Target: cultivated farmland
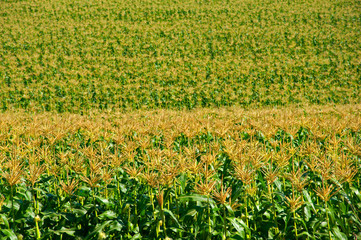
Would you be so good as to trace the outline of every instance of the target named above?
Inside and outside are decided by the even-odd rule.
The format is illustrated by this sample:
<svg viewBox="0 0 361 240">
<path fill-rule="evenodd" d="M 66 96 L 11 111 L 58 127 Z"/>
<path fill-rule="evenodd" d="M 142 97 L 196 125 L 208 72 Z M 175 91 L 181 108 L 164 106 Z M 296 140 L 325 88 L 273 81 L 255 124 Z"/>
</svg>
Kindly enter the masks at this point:
<svg viewBox="0 0 361 240">
<path fill-rule="evenodd" d="M 0 239 L 273 239 L 357 239 L 361 237 L 361 196 L 360 192 L 361 136 L 361 30 L 361 1 L 304 0 L 288 1 L 261 0 L 193 1 L 140 1 L 0 0 Z"/>
<path fill-rule="evenodd" d="M 361 71 L 360 52 L 361 38 L 360 1 L 301 0 L 291 1 L 195 1 L 111 1 L 74 1 L 64 0 L 40 1 L 8 1 L 1 1 L 0 56 L 0 109 L 26 109 L 30 111 L 49 111 L 81 113 L 88 110 L 99 109 L 127 110 L 164 108 L 181 109 L 192 109 L 196 107 L 215 107 L 237 105 L 245 107 L 272 106 L 295 104 L 344 104 L 360 102 Z"/>
</svg>

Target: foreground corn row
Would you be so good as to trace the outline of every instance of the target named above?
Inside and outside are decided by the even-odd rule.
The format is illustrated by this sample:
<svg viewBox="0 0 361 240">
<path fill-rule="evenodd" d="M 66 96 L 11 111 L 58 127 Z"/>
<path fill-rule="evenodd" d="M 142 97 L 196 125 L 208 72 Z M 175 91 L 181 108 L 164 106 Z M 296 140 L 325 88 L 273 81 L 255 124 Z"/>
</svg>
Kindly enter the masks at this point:
<svg viewBox="0 0 361 240">
<path fill-rule="evenodd" d="M 361 105 L 350 105 L 337 107 L 311 108 L 301 111 L 295 109 L 246 111 L 237 108 L 186 112 L 162 111 L 113 116 L 95 114 L 89 117 L 74 115 L 4 113 L 0 115 L 0 140 L 1 145 L 0 172 L 0 238 L 21 239 L 154 239 L 267 239 L 354 239 L 361 230 L 360 212 L 361 206 L 360 182 L 361 132 Z"/>
</svg>

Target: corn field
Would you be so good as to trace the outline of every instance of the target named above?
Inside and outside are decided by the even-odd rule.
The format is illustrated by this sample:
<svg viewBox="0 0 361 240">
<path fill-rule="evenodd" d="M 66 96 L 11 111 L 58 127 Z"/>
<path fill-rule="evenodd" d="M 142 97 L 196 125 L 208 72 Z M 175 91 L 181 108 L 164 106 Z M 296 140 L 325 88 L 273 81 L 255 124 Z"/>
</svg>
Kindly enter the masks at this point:
<svg viewBox="0 0 361 240">
<path fill-rule="evenodd" d="M 0 110 L 23 109 L 30 111 L 48 111 L 82 113 L 94 110 L 130 111 L 136 109 L 192 109 L 202 107 L 240 106 L 245 107 L 279 106 L 293 104 L 345 104 L 360 103 L 361 69 L 360 51 L 361 39 L 360 0 L 280 0 L 162 0 L 158 1 L 148 0 L 89 0 L 85 1 L 63 0 L 2 0 L 0 7 Z"/>
<path fill-rule="evenodd" d="M 361 202 L 360 186 L 361 134 L 361 105 L 314 108 L 304 110 L 292 109 L 247 111 L 237 108 L 225 110 L 199 110 L 191 112 L 177 112 L 167 111 L 126 114 L 81 116 L 75 115 L 9 113 L 1 115 L 1 210 L 0 235 L 15 239 L 21 235 L 21 239 L 221 239 L 355 239 L 361 228 L 360 214 Z"/>
<path fill-rule="evenodd" d="M 190 239 L 251 240 L 276 239 L 317 240 L 361 239 L 361 92 L 361 2 L 357 0 L 281 0 L 158 0 L 100 0 L 75 1 L 65 0 L 0 0 L 0 239 L 22 240 L 111 239 Z"/>
</svg>

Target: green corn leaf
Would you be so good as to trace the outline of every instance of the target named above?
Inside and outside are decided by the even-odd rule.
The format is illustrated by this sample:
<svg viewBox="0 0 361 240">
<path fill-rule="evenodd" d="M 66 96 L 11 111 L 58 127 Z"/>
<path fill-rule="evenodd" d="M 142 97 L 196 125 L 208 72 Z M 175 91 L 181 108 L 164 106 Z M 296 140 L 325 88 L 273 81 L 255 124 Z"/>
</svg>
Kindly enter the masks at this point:
<svg viewBox="0 0 361 240">
<path fill-rule="evenodd" d="M 7 239 L 14 240 L 18 240 L 17 236 L 16 235 L 12 230 L 7 229 L 4 229 L 0 230 L 7 238 Z"/>
<path fill-rule="evenodd" d="M 57 235 L 61 235 L 65 233 L 66 234 L 70 236 L 73 236 L 74 238 L 76 230 L 74 229 L 70 229 L 63 227 L 59 230 L 54 230 L 56 231 L 51 230 L 49 231 Z"/>
<path fill-rule="evenodd" d="M 0 214 L 0 223 L 5 225 L 5 226 L 8 230 L 10 227 L 9 228 L 9 223 L 7 218 L 5 214 Z"/>
<path fill-rule="evenodd" d="M 88 236 L 84 239 L 86 240 L 90 239 L 95 235 L 102 231 L 104 228 L 105 227 L 112 223 L 112 220 L 109 220 L 102 223 L 103 224 L 98 224 L 92 232 L 88 234 Z"/>
<path fill-rule="evenodd" d="M 215 203 L 214 200 L 208 197 L 200 195 L 194 194 L 193 195 L 181 196 L 179 197 L 179 201 L 184 202 L 192 201 L 199 202 L 204 202 Z"/>
<path fill-rule="evenodd" d="M 348 239 L 346 235 L 347 234 L 342 233 L 338 227 L 334 227 L 332 230 L 333 236 L 334 234 L 335 239 L 340 240 L 346 240 Z"/>
<path fill-rule="evenodd" d="M 167 209 L 164 209 L 164 212 L 168 214 L 178 225 L 181 229 L 182 227 L 177 219 L 171 211 Z"/>
<path fill-rule="evenodd" d="M 238 233 L 242 238 L 245 238 L 245 234 L 250 234 L 250 230 L 243 221 L 243 220 L 237 218 L 231 217 L 226 218 L 229 220 Z"/>
<path fill-rule="evenodd" d="M 302 191 L 304 195 L 304 196 L 306 199 L 308 205 L 312 207 L 313 211 L 316 212 L 316 210 L 312 200 L 308 192 L 309 191 L 304 190 Z"/>
<path fill-rule="evenodd" d="M 114 212 L 110 210 L 106 211 L 99 215 L 98 218 L 101 220 L 108 220 L 117 218 L 117 214 Z"/>
</svg>

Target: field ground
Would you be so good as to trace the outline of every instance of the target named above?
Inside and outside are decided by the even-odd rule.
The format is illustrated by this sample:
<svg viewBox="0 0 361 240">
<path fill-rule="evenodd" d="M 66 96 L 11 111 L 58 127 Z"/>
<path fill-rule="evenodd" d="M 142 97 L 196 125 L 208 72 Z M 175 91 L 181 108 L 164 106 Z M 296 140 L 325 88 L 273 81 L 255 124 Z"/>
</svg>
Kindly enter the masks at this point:
<svg viewBox="0 0 361 240">
<path fill-rule="evenodd" d="M 361 0 L 300 0 L 286 1 L 264 0 L 184 0 L 135 1 L 93 0 L 82 1 L 58 0 L 0 0 L 0 239 L 215 239 L 361 239 L 361 171 Z"/>
</svg>

